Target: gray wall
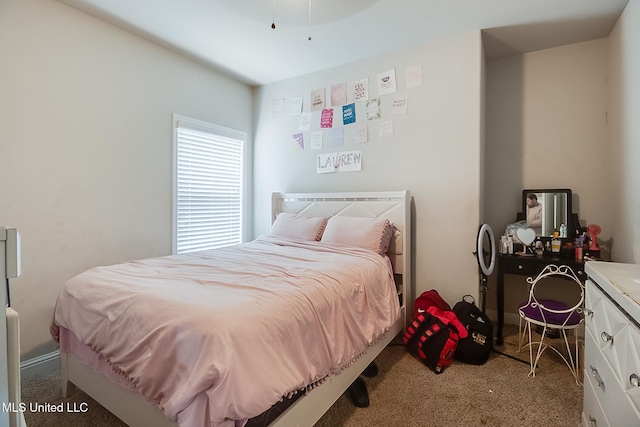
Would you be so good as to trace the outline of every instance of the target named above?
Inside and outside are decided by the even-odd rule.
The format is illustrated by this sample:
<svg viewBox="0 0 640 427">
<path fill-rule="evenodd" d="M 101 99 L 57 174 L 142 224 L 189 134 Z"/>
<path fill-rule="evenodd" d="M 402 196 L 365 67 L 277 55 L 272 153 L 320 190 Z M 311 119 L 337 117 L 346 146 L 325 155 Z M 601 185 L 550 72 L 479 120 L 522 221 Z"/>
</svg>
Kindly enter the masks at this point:
<svg viewBox="0 0 640 427">
<path fill-rule="evenodd" d="M 417 293 L 433 288 L 438 289 L 445 299 L 453 303 L 467 293 L 477 296 L 477 265 L 473 253 L 479 223 L 481 120 L 481 70 L 483 61 L 480 32 L 460 35 L 411 49 L 265 86 L 256 90 L 255 166 L 254 199 L 254 228 L 256 235 L 269 231 L 270 192 L 411 190 L 415 203 L 414 224 L 415 285 Z M 290 115 L 291 97 L 304 97 L 305 110 L 309 111 L 310 91 L 326 87 L 328 95 L 333 84 L 369 78 L 371 99 L 377 96 L 376 75 L 393 68 L 396 72 L 399 92 L 408 92 L 408 111 L 406 116 L 390 115 L 389 107 L 393 95 L 382 96 L 382 120 L 393 119 L 394 137 L 380 138 L 378 131 L 379 120 L 368 121 L 370 142 L 358 144 L 353 143 L 353 124 L 345 127 L 345 146 L 338 148 L 332 147 L 326 130 L 322 151 L 298 150 L 293 147 L 291 135 L 298 132 L 298 117 Z M 350 150 L 362 150 L 362 171 L 327 174 L 316 174 L 316 154 Z M 422 63 L 423 73 L 423 86 L 406 90 L 405 68 Z M 285 98 L 284 118 L 272 119 L 272 100 Z M 314 112 L 312 130 L 319 130 L 319 112 Z M 365 123 L 363 106 L 358 106 L 357 117 Z"/>
<path fill-rule="evenodd" d="M 609 135 L 611 125 L 607 123 L 609 88 L 607 82 L 608 39 L 599 39 L 500 59 L 487 61 L 485 181 L 485 190 L 483 194 L 485 219 L 492 227 L 497 240 L 504 233 L 507 225 L 515 221 L 516 213 L 522 209 L 521 190 L 528 188 L 571 188 L 573 193 L 573 211 L 578 213 L 583 226 L 593 223 L 599 224 L 603 230 L 600 237 L 603 254 L 610 252 L 612 235 L 612 213 L 609 208 L 612 193 L 610 179 L 611 171 L 610 154 L 612 146 Z M 505 292 L 505 311 L 515 313 L 517 304 L 526 298 L 526 287 L 521 277 L 508 277 Z M 495 309 L 495 275 L 490 278 L 488 309 Z"/>
<path fill-rule="evenodd" d="M 145 257 L 170 254 L 171 250 L 172 156 L 172 113 L 177 113 L 248 132 L 251 140 L 252 96 L 250 88 L 170 51 L 55 1 L 8 0 L 0 2 L 0 100 L 0 224 L 18 228 L 22 235 L 22 276 L 11 281 L 13 307 L 21 314 L 23 360 L 52 351 L 55 347 L 48 331 L 56 296 L 67 279 L 89 267 Z"/>
<path fill-rule="evenodd" d="M 609 37 L 602 39 L 487 62 L 487 139 L 484 168 L 485 172 L 484 215 L 499 236 L 519 208 L 520 190 L 526 188 L 570 187 L 574 192 L 574 211 L 579 213 L 583 226 L 594 222 L 602 227 L 599 243 L 605 254 L 615 262 L 640 263 L 640 170 L 637 165 L 640 154 L 640 122 L 636 119 L 640 114 L 640 30 L 635 23 L 640 21 L 640 1 L 631 0 Z M 507 280 L 505 311 L 515 316 L 515 307 L 527 293 L 521 281 L 512 277 Z M 495 275 L 490 282 L 489 310 L 495 308 Z"/>
<path fill-rule="evenodd" d="M 611 152 L 611 195 L 609 204 L 612 220 L 613 260 L 631 263 L 640 263 L 640 87 L 640 26 L 640 1 L 631 0 L 625 10 L 609 38 L 609 92 L 610 96 L 609 113 Z"/>
</svg>

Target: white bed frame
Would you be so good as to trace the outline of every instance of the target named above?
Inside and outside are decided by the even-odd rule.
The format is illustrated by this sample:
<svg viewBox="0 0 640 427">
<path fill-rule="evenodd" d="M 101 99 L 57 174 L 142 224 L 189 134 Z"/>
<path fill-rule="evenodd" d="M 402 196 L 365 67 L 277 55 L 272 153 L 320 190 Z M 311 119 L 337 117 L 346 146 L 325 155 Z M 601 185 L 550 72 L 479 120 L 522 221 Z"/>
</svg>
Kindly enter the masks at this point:
<svg viewBox="0 0 640 427">
<path fill-rule="evenodd" d="M 332 376 L 288 407 L 271 425 L 276 427 L 289 426 L 310 426 L 319 420 L 348 387 L 395 337 L 404 330 L 409 320 L 407 316 L 413 299 L 411 293 L 411 247 L 410 242 L 411 230 L 410 195 L 409 191 L 391 192 L 339 193 L 272 193 L 272 222 L 279 212 L 300 213 L 311 216 L 325 216 L 340 215 L 364 217 L 384 217 L 393 222 L 396 230 L 389 249 L 389 256 L 392 262 L 401 304 L 401 315 L 399 319 L 377 344 L 373 346 L 351 366 L 337 375 Z M 168 420 L 156 406 L 151 404 L 141 395 L 133 391 L 125 389 L 92 369 L 70 354 L 61 353 L 61 370 L 63 395 L 67 396 L 77 386 L 108 410 L 131 427 L 162 426 L 176 426 L 177 424 Z"/>
</svg>

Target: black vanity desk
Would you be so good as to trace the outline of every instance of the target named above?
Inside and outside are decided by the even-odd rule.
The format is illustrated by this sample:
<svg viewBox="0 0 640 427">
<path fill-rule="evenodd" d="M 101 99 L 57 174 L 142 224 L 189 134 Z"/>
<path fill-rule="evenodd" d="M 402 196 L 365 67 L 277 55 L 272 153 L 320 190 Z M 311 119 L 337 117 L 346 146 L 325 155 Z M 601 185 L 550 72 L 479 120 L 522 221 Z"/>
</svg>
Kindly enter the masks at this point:
<svg viewBox="0 0 640 427">
<path fill-rule="evenodd" d="M 586 275 L 584 271 L 584 261 L 580 259 L 575 259 L 572 257 L 548 256 L 522 256 L 516 255 L 498 254 L 497 300 L 498 320 L 498 326 L 496 340 L 496 345 L 503 345 L 504 305 L 504 282 L 505 274 L 511 274 L 536 277 L 548 264 L 563 265 L 568 265 L 582 282 L 586 279 Z"/>
</svg>

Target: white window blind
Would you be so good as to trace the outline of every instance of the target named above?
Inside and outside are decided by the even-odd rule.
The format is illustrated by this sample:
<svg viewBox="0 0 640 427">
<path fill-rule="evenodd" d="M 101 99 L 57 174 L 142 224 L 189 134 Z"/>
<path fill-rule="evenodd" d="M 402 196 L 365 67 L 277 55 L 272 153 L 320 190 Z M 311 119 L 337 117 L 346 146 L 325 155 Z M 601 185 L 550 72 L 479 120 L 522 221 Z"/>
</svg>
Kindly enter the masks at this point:
<svg viewBox="0 0 640 427">
<path fill-rule="evenodd" d="M 175 158 L 174 221 L 175 232 L 174 239 L 174 252 L 180 253 L 217 248 L 236 244 L 242 242 L 243 172 L 244 146 L 246 139 L 245 133 L 198 121 L 183 118 L 175 121 Z"/>
</svg>

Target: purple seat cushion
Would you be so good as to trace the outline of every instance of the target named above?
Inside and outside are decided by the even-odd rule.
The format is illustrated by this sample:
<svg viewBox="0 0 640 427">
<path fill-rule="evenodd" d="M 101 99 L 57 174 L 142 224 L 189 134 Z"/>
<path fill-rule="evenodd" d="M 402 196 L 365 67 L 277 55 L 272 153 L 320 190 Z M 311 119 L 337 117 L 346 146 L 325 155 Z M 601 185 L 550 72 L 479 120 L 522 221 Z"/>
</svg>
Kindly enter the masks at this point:
<svg viewBox="0 0 640 427">
<path fill-rule="evenodd" d="M 547 324 L 559 326 L 564 325 L 576 325 L 580 323 L 581 317 L 579 313 L 575 311 L 568 313 L 553 313 L 539 306 L 533 307 L 526 302 L 525 302 L 520 305 L 520 310 L 524 313 L 526 317 L 542 322 L 546 322 Z M 538 302 L 546 308 L 553 310 L 567 310 L 569 309 L 566 304 L 552 300 L 539 300 Z M 564 322 L 568 317 L 568 321 Z"/>
</svg>

